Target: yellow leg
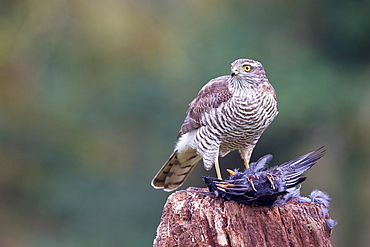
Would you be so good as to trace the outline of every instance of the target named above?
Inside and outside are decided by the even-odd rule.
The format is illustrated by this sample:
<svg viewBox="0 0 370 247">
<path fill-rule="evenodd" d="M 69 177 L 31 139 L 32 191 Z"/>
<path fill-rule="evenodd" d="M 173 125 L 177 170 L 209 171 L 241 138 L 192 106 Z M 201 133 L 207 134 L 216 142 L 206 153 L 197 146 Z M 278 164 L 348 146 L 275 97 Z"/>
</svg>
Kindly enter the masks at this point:
<svg viewBox="0 0 370 247">
<path fill-rule="evenodd" d="M 249 169 L 249 160 L 250 160 L 254 145 L 252 146 L 248 145 L 250 146 L 246 146 L 240 149 L 240 152 L 244 162 L 244 164 L 247 170 Z"/>
<path fill-rule="evenodd" d="M 221 180 L 222 180 L 221 172 L 220 169 L 218 160 L 218 156 L 215 161 L 215 164 L 214 165 L 216 170 L 217 178 Z"/>
<path fill-rule="evenodd" d="M 248 168 L 249 170 L 249 160 L 245 158 L 242 160 L 244 160 L 244 164 L 247 170 Z"/>
</svg>

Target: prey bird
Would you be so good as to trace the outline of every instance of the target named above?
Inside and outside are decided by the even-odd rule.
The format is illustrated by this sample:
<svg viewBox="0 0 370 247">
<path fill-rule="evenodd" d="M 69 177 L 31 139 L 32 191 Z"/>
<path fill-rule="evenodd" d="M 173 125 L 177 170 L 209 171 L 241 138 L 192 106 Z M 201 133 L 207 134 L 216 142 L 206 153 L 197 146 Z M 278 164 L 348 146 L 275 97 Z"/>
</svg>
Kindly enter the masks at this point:
<svg viewBox="0 0 370 247">
<path fill-rule="evenodd" d="M 228 201 L 233 200 L 239 203 L 251 205 L 263 205 L 270 206 L 277 202 L 286 202 L 291 196 L 284 196 L 291 192 L 293 196 L 298 191 L 290 189 L 306 180 L 306 178 L 301 175 L 313 166 L 326 152 L 321 146 L 321 148 L 296 158 L 283 164 L 267 169 L 267 165 L 272 159 L 272 155 L 266 155 L 260 158 L 257 162 L 251 163 L 250 169 L 246 169 L 244 172 L 228 171 L 231 175 L 228 179 L 222 180 L 210 177 L 203 176 L 202 178 L 211 192 L 212 192 L 217 196 L 221 197 Z M 322 196 L 320 195 L 316 201 L 320 200 Z M 327 201 L 325 198 L 321 201 Z"/>
</svg>

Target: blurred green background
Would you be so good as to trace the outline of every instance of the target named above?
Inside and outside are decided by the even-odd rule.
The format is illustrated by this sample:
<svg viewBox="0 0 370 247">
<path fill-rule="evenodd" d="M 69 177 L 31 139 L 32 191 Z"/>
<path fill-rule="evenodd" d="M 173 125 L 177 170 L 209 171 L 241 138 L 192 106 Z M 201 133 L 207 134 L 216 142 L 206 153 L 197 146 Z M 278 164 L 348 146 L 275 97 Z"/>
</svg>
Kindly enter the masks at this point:
<svg viewBox="0 0 370 247">
<path fill-rule="evenodd" d="M 369 1 L 284 1 L 160 0 L 63 1 L 59 0 L 1 0 L 0 5 L 0 218 L 0 246 L 15 247 L 52 246 L 151 246 L 160 220 L 161 211 L 169 193 L 153 189 L 149 184 L 152 178 L 171 153 L 188 104 L 206 82 L 212 78 L 229 73 L 230 63 L 238 58 L 252 58 L 262 62 L 279 98 L 279 114 L 259 141 L 251 161 L 267 153 L 274 154 L 273 166 L 325 145 L 328 150 L 327 155 L 307 173 L 308 177 L 302 188 L 304 196 L 317 188 L 328 192 L 332 198 L 331 216 L 339 221 L 331 238 L 333 246 L 367 246 L 370 239 L 370 178 L 370 28 Z M 215 175 L 213 170 L 206 172 L 200 163 L 183 187 L 202 186 L 201 175 Z M 221 168 L 243 167 L 238 153 L 234 152 L 221 160 Z"/>
</svg>

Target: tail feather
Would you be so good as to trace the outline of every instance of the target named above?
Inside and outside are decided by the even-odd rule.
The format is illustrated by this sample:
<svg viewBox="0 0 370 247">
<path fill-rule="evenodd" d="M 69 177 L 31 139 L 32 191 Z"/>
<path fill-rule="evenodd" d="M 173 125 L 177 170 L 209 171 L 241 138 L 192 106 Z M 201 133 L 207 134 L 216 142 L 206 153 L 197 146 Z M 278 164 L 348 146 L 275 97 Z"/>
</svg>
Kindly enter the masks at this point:
<svg viewBox="0 0 370 247">
<path fill-rule="evenodd" d="M 175 150 L 153 179 L 151 184 L 154 188 L 159 189 L 163 189 L 166 191 L 172 191 L 176 189 L 182 185 L 188 176 L 202 157 L 196 154 L 195 149 L 193 152 L 179 153 Z"/>
</svg>

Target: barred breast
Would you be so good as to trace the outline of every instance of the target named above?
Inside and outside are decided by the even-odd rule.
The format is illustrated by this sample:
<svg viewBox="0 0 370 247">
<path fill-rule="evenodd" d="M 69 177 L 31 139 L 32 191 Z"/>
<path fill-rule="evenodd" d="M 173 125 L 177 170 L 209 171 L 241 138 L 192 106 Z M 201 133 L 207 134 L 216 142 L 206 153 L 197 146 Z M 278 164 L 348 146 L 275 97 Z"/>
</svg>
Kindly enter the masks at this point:
<svg viewBox="0 0 370 247">
<path fill-rule="evenodd" d="M 211 164 L 218 155 L 224 156 L 231 151 L 244 148 L 249 150 L 250 155 L 259 138 L 272 121 L 277 114 L 277 103 L 274 92 L 270 90 L 266 90 L 266 87 L 261 86 L 258 88 L 254 88 L 245 94 L 241 94 L 235 93 L 230 100 L 216 109 L 212 109 L 208 114 L 204 114 L 202 119 L 203 127 L 198 130 L 198 134 L 195 141 L 198 142 L 198 151 L 203 157 L 206 170 L 213 165 Z"/>
</svg>

